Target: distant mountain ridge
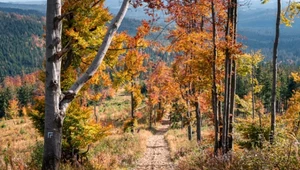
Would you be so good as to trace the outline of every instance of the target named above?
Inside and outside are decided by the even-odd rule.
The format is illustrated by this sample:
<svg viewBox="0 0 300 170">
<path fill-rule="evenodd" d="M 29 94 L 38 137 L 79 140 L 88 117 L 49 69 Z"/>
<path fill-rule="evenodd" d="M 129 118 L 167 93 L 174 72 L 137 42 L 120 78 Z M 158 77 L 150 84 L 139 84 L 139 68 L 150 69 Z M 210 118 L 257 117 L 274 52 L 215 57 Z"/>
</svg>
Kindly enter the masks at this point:
<svg viewBox="0 0 300 170">
<path fill-rule="evenodd" d="M 6 3 L 0 2 L 0 7 L 5 8 L 12 8 L 16 9 L 29 10 L 35 10 L 40 12 L 44 14 L 46 13 L 46 4 L 32 4 L 10 3 Z"/>
<path fill-rule="evenodd" d="M 41 41 L 43 32 L 44 34 L 43 28 L 46 5 L 41 3 L 30 5 L 26 4 L 0 3 L 0 29 L 1 30 L 0 37 L 0 77 L 25 73 L 33 71 L 41 67 L 44 54 L 43 47 L 37 47 L 37 41 Z M 272 49 L 274 37 L 275 15 L 276 10 L 264 10 L 256 9 L 249 11 L 240 11 L 239 16 L 238 25 L 239 41 L 248 47 L 245 51 L 257 50 L 261 49 L 267 60 L 271 58 L 272 54 Z M 279 48 L 279 60 L 284 61 L 291 60 L 299 65 L 300 65 L 300 50 L 297 45 L 300 44 L 300 20 L 297 20 L 294 24 L 292 28 L 287 28 L 282 25 Z M 129 13 L 122 23 L 119 31 L 127 31 L 129 34 L 134 35 L 138 26 L 140 25 L 140 19 L 145 17 L 139 13 L 144 13 L 143 8 L 137 9 L 139 10 L 130 9 Z M 112 12 L 117 11 L 117 6 L 120 5 L 118 1 L 108 1 L 107 5 L 111 10 Z"/>
<path fill-rule="evenodd" d="M 0 50 L 0 79 L 8 75 L 12 76 L 15 75 L 30 73 L 37 69 L 42 68 L 42 64 L 44 53 L 43 41 L 42 36 L 44 32 L 43 27 L 45 18 L 43 16 L 40 12 L 31 10 L 25 10 L 9 8 L 5 8 L 1 7 L 0 10 Z"/>
<path fill-rule="evenodd" d="M 29 73 L 42 68 L 42 65 L 45 51 L 43 43 L 44 43 L 43 36 L 44 32 L 43 27 L 45 24 L 45 13 L 36 10 L 28 9 L 26 4 L 24 8 L 22 5 L 18 6 L 24 9 L 13 8 L 9 5 L 7 8 L 2 6 L 1 7 L 2 3 L 0 3 L 0 61 L 0 79 L 6 76 L 11 76 Z M 134 35 L 136 31 L 137 26 L 141 24 L 140 20 L 131 19 L 125 18 L 119 30 L 120 31 L 127 31 L 130 35 Z M 7 6 L 5 2 L 3 6 Z"/>
</svg>

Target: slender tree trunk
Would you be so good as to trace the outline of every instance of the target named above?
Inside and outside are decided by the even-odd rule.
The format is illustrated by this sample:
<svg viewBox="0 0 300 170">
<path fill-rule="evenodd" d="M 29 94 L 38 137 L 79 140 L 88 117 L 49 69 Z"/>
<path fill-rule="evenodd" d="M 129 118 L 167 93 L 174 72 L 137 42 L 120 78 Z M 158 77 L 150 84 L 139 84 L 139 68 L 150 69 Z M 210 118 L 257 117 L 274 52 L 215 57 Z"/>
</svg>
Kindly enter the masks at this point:
<svg viewBox="0 0 300 170">
<path fill-rule="evenodd" d="M 195 101 L 196 115 L 197 125 L 196 129 L 197 133 L 197 142 L 199 143 L 201 140 L 201 116 L 200 103 L 198 100 L 196 103 Z"/>
<path fill-rule="evenodd" d="M 213 56 L 212 69 L 213 73 L 212 86 L 212 106 L 214 118 L 215 134 L 214 155 L 215 154 L 216 156 L 218 154 L 219 142 L 218 138 L 219 132 L 219 126 L 218 107 L 217 91 L 216 82 L 216 64 L 217 56 L 216 37 L 216 26 L 215 11 L 214 0 L 212 0 L 211 3 L 212 20 L 213 32 L 213 37 L 212 42 L 213 40 Z"/>
<path fill-rule="evenodd" d="M 97 103 L 98 102 L 94 101 L 94 114 L 96 123 L 98 123 L 98 119 L 97 110 Z"/>
<path fill-rule="evenodd" d="M 231 93 L 230 97 L 231 102 L 230 102 L 231 104 L 229 118 L 229 134 L 228 138 L 229 138 L 228 146 L 228 150 L 232 150 L 233 148 L 233 137 L 234 139 L 233 132 L 234 115 L 235 104 L 235 100 L 236 86 L 236 64 L 235 60 L 233 60 L 233 64 L 232 69 L 233 73 L 232 74 Z"/>
<path fill-rule="evenodd" d="M 278 47 L 280 32 L 280 24 L 281 6 L 281 1 L 279 0 L 277 0 L 277 12 L 276 25 L 276 29 L 274 45 L 273 50 L 273 78 L 272 89 L 271 114 L 271 130 L 270 139 L 270 143 L 273 144 L 274 140 L 276 121 L 276 98 L 277 80 L 277 57 Z"/>
<path fill-rule="evenodd" d="M 252 101 L 252 118 L 254 121 L 255 115 L 255 102 L 254 87 L 254 67 L 253 62 L 252 60 L 252 64 L 251 79 L 251 87 Z M 253 61 L 253 58 L 252 59 Z"/>
<path fill-rule="evenodd" d="M 190 120 L 191 119 L 190 106 L 190 102 L 191 101 L 187 100 L 187 108 L 188 106 L 187 110 L 188 108 L 187 112 L 188 126 L 188 138 L 191 142 L 192 138 L 192 128 Z"/>
<path fill-rule="evenodd" d="M 223 131 L 222 126 L 222 121 L 223 123 L 222 118 L 222 107 L 223 109 L 222 103 L 223 102 L 219 101 L 218 102 L 217 108 L 218 108 L 217 112 L 218 128 L 219 138 L 218 145 L 218 149 L 221 149 L 222 147 L 222 137 L 223 139 L 222 134 Z"/>
<path fill-rule="evenodd" d="M 230 104 L 229 106 L 230 101 L 230 97 L 229 99 L 230 93 L 229 91 L 230 87 L 230 75 L 231 71 L 230 66 L 231 65 L 230 62 L 231 62 L 229 48 L 227 48 L 225 54 L 226 55 L 225 60 L 225 85 L 224 104 L 223 122 L 222 129 L 222 148 L 223 154 L 227 153 L 227 148 L 228 148 L 227 144 L 228 134 L 228 126 L 229 110 Z M 227 22 L 226 29 L 226 41 L 229 42 L 228 36 L 229 37 L 230 35 L 230 28 L 231 10 L 231 0 L 228 0 Z"/>
<path fill-rule="evenodd" d="M 232 63 L 231 84 L 231 88 L 230 101 L 230 105 L 229 124 L 229 135 L 228 150 L 232 150 L 233 148 L 233 130 L 234 116 L 235 102 L 236 84 L 236 62 L 234 58 L 232 58 Z M 233 29 L 232 34 L 233 40 L 233 44 L 236 44 L 237 24 L 237 0 L 233 0 L 232 7 L 232 25 Z"/>
<path fill-rule="evenodd" d="M 95 74 L 102 62 L 109 47 L 113 37 L 117 31 L 128 9 L 130 0 L 124 0 L 120 9 L 117 15 L 111 22 L 108 28 L 108 30 L 98 51 L 92 63 L 87 70 L 72 86 L 67 92 L 61 93 L 60 79 L 61 77 L 61 36 L 62 29 L 61 0 L 47 0 L 46 25 L 46 68 L 45 97 L 45 119 L 44 142 L 44 149 L 42 170 L 58 170 L 61 158 L 62 131 L 63 121 L 64 120 L 66 111 L 70 103 L 86 82 Z"/>
<path fill-rule="evenodd" d="M 62 122 L 64 117 L 61 112 L 59 107 L 61 91 L 60 83 L 61 67 L 61 59 L 55 60 L 50 59 L 55 55 L 62 50 L 61 44 L 62 22 L 57 19 L 61 14 L 61 0 L 48 0 L 47 3 L 46 26 L 46 68 L 45 97 L 45 119 L 44 142 L 44 148 L 43 163 L 42 170 L 58 170 L 61 157 L 61 153 L 62 129 Z"/>
<path fill-rule="evenodd" d="M 154 108 L 152 104 L 151 107 L 149 119 L 149 127 L 151 130 L 152 126 L 152 117 L 154 113 Z"/>
<path fill-rule="evenodd" d="M 232 75 L 233 75 L 232 71 L 233 59 L 231 59 L 231 53 L 229 53 L 229 67 L 228 84 L 227 101 L 227 107 L 226 120 L 227 124 L 226 129 L 226 148 L 225 152 L 227 153 L 229 150 L 229 142 L 230 138 L 229 134 L 230 128 L 230 124 L 231 108 L 231 97 L 233 89 L 232 88 Z"/>
<path fill-rule="evenodd" d="M 131 96 L 131 114 L 132 120 L 134 117 L 134 108 L 135 110 L 134 105 L 134 96 L 133 91 L 130 92 Z M 134 85 L 134 84 L 132 81 L 131 86 L 132 90 Z"/>
</svg>

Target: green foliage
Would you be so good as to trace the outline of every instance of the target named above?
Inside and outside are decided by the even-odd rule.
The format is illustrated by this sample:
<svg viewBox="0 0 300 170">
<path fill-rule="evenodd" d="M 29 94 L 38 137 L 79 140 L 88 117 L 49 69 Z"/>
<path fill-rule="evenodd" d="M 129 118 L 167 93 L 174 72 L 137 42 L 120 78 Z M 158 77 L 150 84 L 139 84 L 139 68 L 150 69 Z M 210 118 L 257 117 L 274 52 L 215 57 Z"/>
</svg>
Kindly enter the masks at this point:
<svg viewBox="0 0 300 170">
<path fill-rule="evenodd" d="M 95 123 L 94 121 L 90 119 L 92 111 L 90 108 L 85 107 L 78 104 L 78 100 L 75 100 L 71 105 L 67 112 L 67 116 L 65 119 L 63 126 L 63 139 L 62 143 L 64 154 L 71 154 L 73 149 L 77 150 L 85 148 L 90 144 L 101 139 L 102 137 L 106 136 L 107 131 L 110 127 L 103 127 L 99 124 Z M 36 129 L 37 129 L 41 136 L 43 136 L 44 130 L 44 100 L 36 100 L 32 110 L 29 112 L 29 116 L 30 116 Z"/>
<path fill-rule="evenodd" d="M 33 102 L 32 99 L 33 101 L 33 86 L 29 85 L 24 85 L 20 87 L 17 91 L 17 96 L 19 103 L 20 108 L 27 106 Z"/>
<path fill-rule="evenodd" d="M 3 88 L 5 89 L 0 89 L 0 118 L 7 116 L 6 117 L 9 115 L 6 115 L 6 110 L 9 106 L 9 100 L 11 100 L 13 96 L 12 91 L 10 88 Z"/>
<path fill-rule="evenodd" d="M 136 118 L 130 118 L 128 119 L 124 122 L 123 129 L 124 132 L 134 132 L 135 128 L 138 126 L 138 122 Z"/>
<path fill-rule="evenodd" d="M 7 125 L 4 123 L 3 122 L 0 126 L 2 129 L 6 127 Z"/>
<path fill-rule="evenodd" d="M 182 114 L 186 113 L 187 110 L 186 109 L 185 105 L 181 103 L 175 102 L 174 102 L 172 106 L 172 109 L 170 114 L 171 128 L 175 129 L 183 127 L 182 126 L 183 117 Z"/>
<path fill-rule="evenodd" d="M 92 120 L 90 119 L 92 111 L 90 108 L 85 107 L 78 104 L 78 102 L 74 101 L 71 105 L 67 112 L 67 116 L 68 115 L 65 119 L 63 127 L 63 147 L 66 149 L 74 149 L 84 148 L 89 144 L 93 143 L 99 140 L 103 137 L 106 136 L 107 131 L 109 127 L 106 128 L 101 126 L 101 125 L 96 123 Z"/>
<path fill-rule="evenodd" d="M 42 141 L 38 141 L 33 147 L 32 145 L 31 151 L 32 149 L 31 156 L 31 160 L 29 164 L 30 168 L 33 169 L 40 169 L 42 168 L 43 154 L 44 149 L 44 145 Z"/>
<path fill-rule="evenodd" d="M 29 112 L 28 114 L 32 121 L 34 126 L 38 131 L 41 136 L 45 135 L 44 134 L 45 111 L 45 104 L 44 99 L 35 99 L 35 105 L 33 105 L 33 107 Z"/>
<path fill-rule="evenodd" d="M 262 143 L 267 140 L 269 140 L 270 128 L 268 125 L 269 119 L 265 118 L 264 117 L 262 127 L 260 127 L 258 123 L 258 119 L 253 120 L 241 119 L 237 119 L 238 123 L 236 123 L 236 130 L 241 134 L 241 138 L 236 141 L 242 148 L 246 148 L 249 149 L 257 147 L 262 147 Z"/>
<path fill-rule="evenodd" d="M 25 134 L 26 132 L 22 127 L 20 130 L 20 134 Z"/>
</svg>

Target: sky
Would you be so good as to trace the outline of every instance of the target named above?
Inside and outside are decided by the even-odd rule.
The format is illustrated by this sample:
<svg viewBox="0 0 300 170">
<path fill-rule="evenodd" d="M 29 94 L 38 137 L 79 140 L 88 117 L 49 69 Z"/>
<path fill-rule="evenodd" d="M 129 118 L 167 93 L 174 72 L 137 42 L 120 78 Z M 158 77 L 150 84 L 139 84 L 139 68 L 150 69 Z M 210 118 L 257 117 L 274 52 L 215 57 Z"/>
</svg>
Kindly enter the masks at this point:
<svg viewBox="0 0 300 170">
<path fill-rule="evenodd" d="M 261 5 L 260 2 L 262 1 L 258 0 L 239 0 L 239 2 L 251 1 L 250 2 L 250 7 L 253 8 L 275 8 L 276 6 L 275 0 L 269 0 L 271 1 L 267 3 L 269 4 Z M 23 2 L 21 3 L 27 2 L 25 3 L 31 2 L 35 2 L 40 1 L 38 2 L 45 1 L 47 0 L 0 0 L 0 2 L 16 2 L 18 3 Z M 107 4 L 111 4 L 115 5 L 116 4 L 120 4 L 120 0 L 107 0 Z M 285 6 L 286 6 L 286 5 L 289 0 L 282 0 L 282 5 Z"/>
<path fill-rule="evenodd" d="M 42 0 L 0 0 L 0 2 L 25 2 L 32 1 L 30 2 L 37 1 L 44 1 Z M 43 0 L 45 1 L 47 0 Z"/>
</svg>

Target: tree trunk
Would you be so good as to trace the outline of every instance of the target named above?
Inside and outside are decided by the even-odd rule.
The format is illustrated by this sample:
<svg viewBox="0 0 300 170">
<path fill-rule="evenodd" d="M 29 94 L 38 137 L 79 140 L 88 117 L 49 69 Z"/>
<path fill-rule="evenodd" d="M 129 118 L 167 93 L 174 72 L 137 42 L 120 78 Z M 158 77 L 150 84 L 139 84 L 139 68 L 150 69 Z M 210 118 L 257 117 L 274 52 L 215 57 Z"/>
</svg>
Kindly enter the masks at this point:
<svg viewBox="0 0 300 170">
<path fill-rule="evenodd" d="M 134 117 L 134 96 L 132 91 L 130 92 L 131 96 L 131 116 L 133 120 Z"/>
<path fill-rule="evenodd" d="M 213 40 L 212 38 L 213 44 L 213 56 L 212 69 L 213 73 L 212 86 L 212 106 L 214 118 L 215 134 L 215 135 L 214 154 L 217 155 L 218 153 L 219 143 L 218 139 L 219 131 L 219 126 L 218 107 L 217 91 L 216 82 L 216 64 L 217 56 L 216 37 L 216 26 L 215 11 L 214 0 L 212 0 L 211 3 L 212 20 L 213 30 Z"/>
<path fill-rule="evenodd" d="M 255 115 L 255 103 L 254 88 L 254 72 L 253 57 L 252 59 L 252 64 L 251 79 L 251 86 L 252 100 L 252 118 L 254 121 Z"/>
<path fill-rule="evenodd" d="M 220 101 L 218 101 L 217 108 L 218 108 L 217 112 L 218 128 L 219 137 L 218 142 L 218 149 L 221 149 L 222 147 L 222 131 L 223 133 L 222 126 L 223 128 L 222 124 L 223 120 L 222 122 L 222 107 L 223 109 L 222 102 Z"/>
<path fill-rule="evenodd" d="M 281 1 L 279 0 L 277 0 L 277 12 L 276 25 L 276 29 L 274 45 L 273 50 L 273 81 L 272 86 L 271 111 L 271 126 L 270 143 L 273 144 L 274 140 L 275 131 L 276 121 L 276 97 L 277 79 L 277 56 L 279 39 L 280 31 L 280 24 L 281 6 Z"/>
<path fill-rule="evenodd" d="M 149 127 L 151 130 L 152 126 L 152 117 L 154 114 L 154 108 L 151 104 L 151 109 L 150 107 L 151 111 L 150 109 L 149 123 Z"/>
<path fill-rule="evenodd" d="M 98 123 L 98 119 L 97 110 L 97 103 L 98 102 L 94 101 L 94 114 L 96 123 Z"/>
<path fill-rule="evenodd" d="M 60 111 L 59 105 L 61 92 L 60 82 L 61 68 L 61 59 L 52 60 L 51 58 L 61 51 L 61 42 L 62 22 L 57 19 L 61 14 L 61 0 L 48 0 L 47 3 L 46 26 L 46 71 L 45 94 L 45 119 L 44 142 L 44 146 L 43 163 L 42 170 L 58 170 L 61 157 L 62 126 L 62 122 L 64 117 L 64 113 Z"/>
<path fill-rule="evenodd" d="M 191 120 L 190 106 L 190 102 L 191 101 L 187 100 L 187 112 L 188 126 L 188 138 L 191 142 L 192 138 L 192 128 L 190 120 Z"/>
<path fill-rule="evenodd" d="M 230 72 L 231 74 L 230 65 L 230 61 L 231 63 L 229 48 L 227 47 L 225 54 L 226 55 L 225 60 L 225 85 L 224 104 L 223 120 L 222 131 L 222 150 L 223 154 L 227 153 L 227 148 L 228 122 L 229 114 L 228 116 L 229 110 L 229 104 L 230 100 L 229 96 L 230 82 Z M 229 41 L 228 37 L 230 36 L 230 28 L 231 10 L 231 2 L 232 1 L 228 0 L 228 7 L 227 16 L 226 35 L 226 39 L 227 43 Z"/>
<path fill-rule="evenodd" d="M 61 35 L 62 29 L 61 0 L 47 0 L 46 25 L 46 68 L 45 97 L 45 119 L 44 142 L 44 149 L 42 170 L 58 170 L 61 157 L 62 130 L 63 122 L 67 108 L 75 96 L 87 81 L 95 74 L 102 62 L 109 47 L 113 37 L 117 31 L 128 9 L 130 0 L 124 0 L 120 9 L 117 15 L 111 22 L 101 45 L 92 63 L 87 70 L 72 86 L 68 91 L 63 94 L 61 92 L 60 82 L 61 74 L 61 56 L 59 55 L 61 51 Z"/>
<path fill-rule="evenodd" d="M 232 150 L 233 148 L 233 129 L 234 117 L 235 101 L 236 84 L 236 63 L 233 59 L 232 72 L 233 72 L 232 75 L 231 92 L 230 98 L 231 102 L 230 101 L 231 106 L 230 106 L 229 123 L 229 134 L 228 138 L 229 138 L 228 146 L 228 150 Z"/>
<path fill-rule="evenodd" d="M 201 140 L 201 116 L 200 103 L 198 100 L 196 103 L 195 101 L 196 115 L 197 125 L 196 129 L 197 133 L 197 142 L 199 143 Z"/>
<path fill-rule="evenodd" d="M 234 58 L 232 58 L 232 71 L 230 77 L 231 75 L 231 88 L 230 101 L 230 105 L 229 124 L 229 134 L 228 138 L 229 138 L 228 146 L 228 150 L 232 150 L 233 148 L 233 130 L 234 116 L 235 102 L 236 84 L 236 62 Z M 236 44 L 237 25 L 237 0 L 233 0 L 232 7 L 232 21 L 233 29 L 232 34 L 233 40 L 233 44 Z"/>
</svg>

